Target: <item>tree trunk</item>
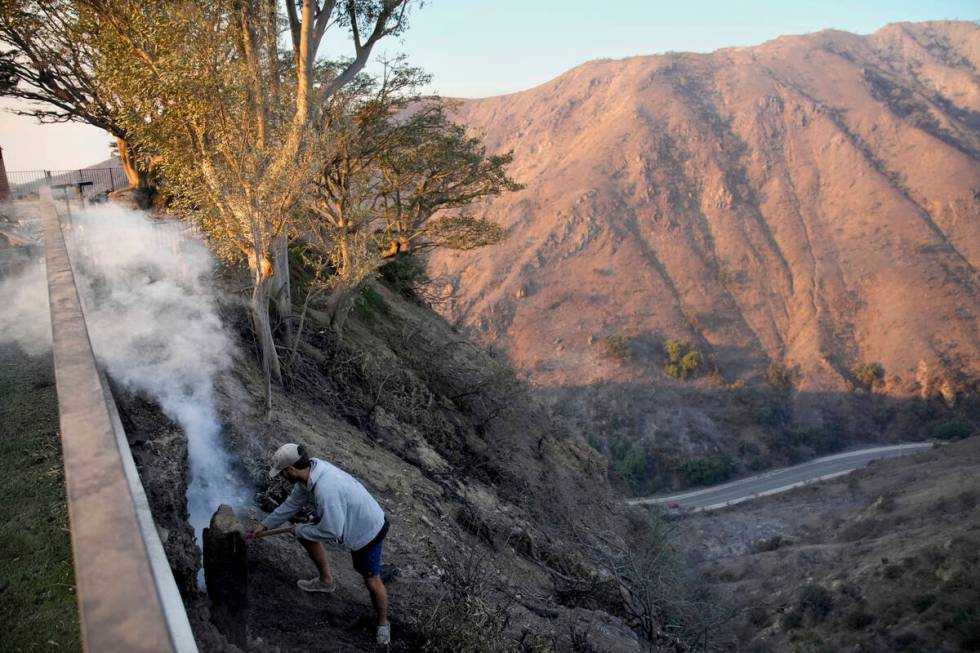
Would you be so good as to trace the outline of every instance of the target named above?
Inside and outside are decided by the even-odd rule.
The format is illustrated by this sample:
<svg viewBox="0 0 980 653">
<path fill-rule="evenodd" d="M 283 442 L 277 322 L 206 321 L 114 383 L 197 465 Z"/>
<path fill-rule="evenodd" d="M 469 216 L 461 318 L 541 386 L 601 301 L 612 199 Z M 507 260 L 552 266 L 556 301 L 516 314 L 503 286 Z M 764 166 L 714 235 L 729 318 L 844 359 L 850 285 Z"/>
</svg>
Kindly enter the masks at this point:
<svg viewBox="0 0 980 653">
<path fill-rule="evenodd" d="M 149 181 L 148 174 L 140 169 L 134 160 L 133 152 L 124 139 L 117 137 L 117 151 L 130 188 L 140 188 L 145 189 L 149 188 Z"/>
<path fill-rule="evenodd" d="M 288 332 L 289 328 L 288 319 L 292 314 L 291 288 L 289 274 L 288 243 L 287 235 L 283 234 L 273 239 L 273 270 L 271 294 L 279 318 L 285 322 Z"/>
<path fill-rule="evenodd" d="M 251 300 L 249 305 L 255 334 L 258 340 L 261 353 L 264 383 L 265 381 L 267 415 L 271 415 L 272 407 L 272 381 L 282 382 L 281 370 L 272 333 L 269 315 L 270 283 L 271 277 L 262 275 L 259 271 L 254 278 L 254 285 Z"/>
<path fill-rule="evenodd" d="M 337 336 L 341 335 L 350 312 L 351 301 L 353 297 L 363 286 L 365 282 L 361 282 L 352 287 L 345 283 L 342 283 L 333 289 L 326 301 L 326 312 L 329 316 L 330 321 L 330 325 Z"/>
</svg>

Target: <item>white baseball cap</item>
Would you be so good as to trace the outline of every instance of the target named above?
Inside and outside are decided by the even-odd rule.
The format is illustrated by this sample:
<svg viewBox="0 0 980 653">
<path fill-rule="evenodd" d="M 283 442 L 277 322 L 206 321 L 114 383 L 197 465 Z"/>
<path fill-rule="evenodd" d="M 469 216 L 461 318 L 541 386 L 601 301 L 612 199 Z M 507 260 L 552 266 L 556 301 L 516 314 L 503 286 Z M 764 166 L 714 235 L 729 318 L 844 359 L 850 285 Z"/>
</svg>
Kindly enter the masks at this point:
<svg viewBox="0 0 980 653">
<path fill-rule="evenodd" d="M 288 443 L 281 446 L 275 453 L 272 458 L 272 466 L 269 472 L 269 479 L 275 478 L 281 471 L 300 460 L 303 454 L 300 450 L 300 446 L 294 443 Z"/>
</svg>

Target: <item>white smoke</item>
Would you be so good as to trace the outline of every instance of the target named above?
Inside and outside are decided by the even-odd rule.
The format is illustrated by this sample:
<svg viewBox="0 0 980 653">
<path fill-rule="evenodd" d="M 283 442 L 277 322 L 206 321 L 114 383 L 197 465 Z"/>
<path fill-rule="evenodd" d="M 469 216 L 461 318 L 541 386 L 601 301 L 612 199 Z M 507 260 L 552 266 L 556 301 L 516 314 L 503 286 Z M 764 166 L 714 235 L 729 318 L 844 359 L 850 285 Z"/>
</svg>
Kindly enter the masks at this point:
<svg viewBox="0 0 980 653">
<path fill-rule="evenodd" d="M 221 502 L 238 507 L 247 503 L 251 492 L 232 474 L 230 457 L 224 444 L 214 396 L 215 379 L 230 370 L 234 347 L 219 318 L 211 278 L 215 263 L 208 249 L 179 222 L 150 219 L 144 213 L 109 204 L 74 213 L 65 228 L 90 335 L 96 355 L 114 380 L 130 390 L 145 394 L 158 402 L 164 413 L 182 427 L 187 436 L 190 477 L 187 496 L 190 521 L 200 544 L 202 531 Z"/>
<path fill-rule="evenodd" d="M 5 271 L 0 278 L 0 343 L 5 344 L 13 343 L 29 355 L 34 356 L 45 354 L 50 350 L 51 338 L 46 271 L 43 258 L 39 250 L 30 254 L 4 250 Z"/>
<path fill-rule="evenodd" d="M 14 344 L 31 356 L 46 354 L 50 350 L 51 334 L 45 265 L 43 252 L 40 220 L 35 203 L 20 201 L 0 204 L 0 243 L 7 245 L 0 250 L 0 344 Z"/>
</svg>

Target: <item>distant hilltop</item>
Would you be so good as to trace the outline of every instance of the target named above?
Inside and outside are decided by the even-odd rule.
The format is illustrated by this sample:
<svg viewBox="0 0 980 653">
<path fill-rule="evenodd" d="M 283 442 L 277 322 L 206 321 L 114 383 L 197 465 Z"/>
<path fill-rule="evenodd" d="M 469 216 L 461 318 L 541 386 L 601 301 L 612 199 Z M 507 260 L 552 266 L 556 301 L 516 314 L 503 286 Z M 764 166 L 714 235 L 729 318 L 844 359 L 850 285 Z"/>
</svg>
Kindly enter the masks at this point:
<svg viewBox="0 0 980 653">
<path fill-rule="evenodd" d="M 854 388 L 856 367 L 874 364 L 878 390 L 898 395 L 960 392 L 978 377 L 978 269 L 980 258 L 980 27 L 971 21 L 893 24 L 865 37 L 834 30 L 777 39 L 756 47 L 723 49 L 710 54 L 670 54 L 588 62 L 534 89 L 501 97 L 464 101 L 458 116 L 496 151 L 514 150 L 513 174 L 527 189 L 496 199 L 484 209 L 507 228 L 509 239 L 502 245 L 462 254 L 438 253 L 430 264 L 433 276 L 443 276 L 454 295 L 445 312 L 503 351 L 545 388 L 608 382 L 654 384 L 668 382 L 662 345 L 667 338 L 688 341 L 709 359 L 723 382 L 762 381 L 772 363 L 786 369 L 799 391 L 842 391 Z M 629 362 L 608 357 L 602 343 L 620 335 L 631 344 Z"/>
</svg>

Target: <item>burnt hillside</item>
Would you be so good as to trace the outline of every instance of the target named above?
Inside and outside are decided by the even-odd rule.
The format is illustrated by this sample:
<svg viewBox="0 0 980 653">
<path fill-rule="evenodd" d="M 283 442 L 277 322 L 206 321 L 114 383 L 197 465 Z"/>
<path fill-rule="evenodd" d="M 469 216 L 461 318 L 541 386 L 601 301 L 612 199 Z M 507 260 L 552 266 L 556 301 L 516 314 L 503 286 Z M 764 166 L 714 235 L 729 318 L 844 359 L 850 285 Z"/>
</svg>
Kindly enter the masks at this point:
<svg viewBox="0 0 980 653">
<path fill-rule="evenodd" d="M 888 397 L 942 397 L 948 406 L 977 392 L 980 250 L 980 27 L 973 23 L 892 24 L 867 37 L 836 31 L 781 37 L 760 46 L 724 49 L 710 54 L 679 53 L 588 62 L 528 92 L 463 102 L 458 118 L 485 138 L 492 151 L 514 151 L 513 174 L 527 189 L 496 199 L 483 210 L 506 227 L 509 239 L 499 246 L 460 254 L 438 252 L 430 267 L 452 297 L 444 312 L 528 373 L 541 392 L 592 431 L 609 432 L 604 414 L 620 414 L 630 421 L 623 434 L 687 457 L 720 448 L 734 453 L 734 437 L 759 438 L 744 429 L 731 429 L 729 408 L 700 410 L 700 390 L 739 386 L 790 391 L 788 422 L 839 429 L 839 423 L 862 422 L 854 433 L 897 439 L 929 436 L 929 427 L 910 432 L 907 422 L 878 424 L 862 421 L 868 408 L 854 405 L 846 397 L 867 387 Z M 686 340 L 704 361 L 683 383 L 669 378 L 664 343 Z"/>
<path fill-rule="evenodd" d="M 665 543 L 654 522 L 641 513 L 627 514 L 607 487 L 604 461 L 580 437 L 557 426 L 506 365 L 467 341 L 433 311 L 381 283 L 367 286 L 358 296 L 343 335 L 339 338 L 312 313 L 306 341 L 290 364 L 287 388 L 275 391 L 273 418 L 267 423 L 260 407 L 264 389 L 251 353 L 240 353 L 232 373 L 219 381 L 217 402 L 226 438 L 235 455 L 237 472 L 256 489 L 255 503 L 242 514 L 246 522 L 275 507 L 285 494 L 284 482 L 266 480 L 269 456 L 281 442 L 295 441 L 360 478 L 389 514 L 393 525 L 385 545 L 383 576 L 390 587 L 394 650 L 471 651 L 523 651 L 576 650 L 641 651 L 651 640 L 656 650 L 685 650 L 676 634 L 694 633 L 701 617 L 674 587 L 669 602 L 648 612 L 628 598 L 641 578 L 616 571 L 624 555 L 636 555 L 655 543 L 660 547 L 648 569 L 666 569 Z M 297 590 L 296 579 L 307 577 L 313 567 L 293 538 L 270 538 L 249 545 L 249 651 L 303 651 L 333 646 L 338 650 L 373 650 L 373 613 L 359 577 L 350 569 L 349 555 L 333 552 L 330 560 L 340 586 L 336 594 L 311 596 Z M 188 524 L 184 493 L 187 481 L 186 438 L 151 402 L 116 387 L 121 413 L 170 559 L 189 610 L 202 651 L 237 651 L 210 622 L 208 598 L 196 589 L 198 551 Z M 244 309 L 233 302 L 223 308 L 225 325 L 239 333 L 242 352 L 253 346 Z M 667 619 L 674 625 L 670 637 L 660 632 Z M 670 575 L 687 576 L 680 567 L 670 567 Z"/>
</svg>

